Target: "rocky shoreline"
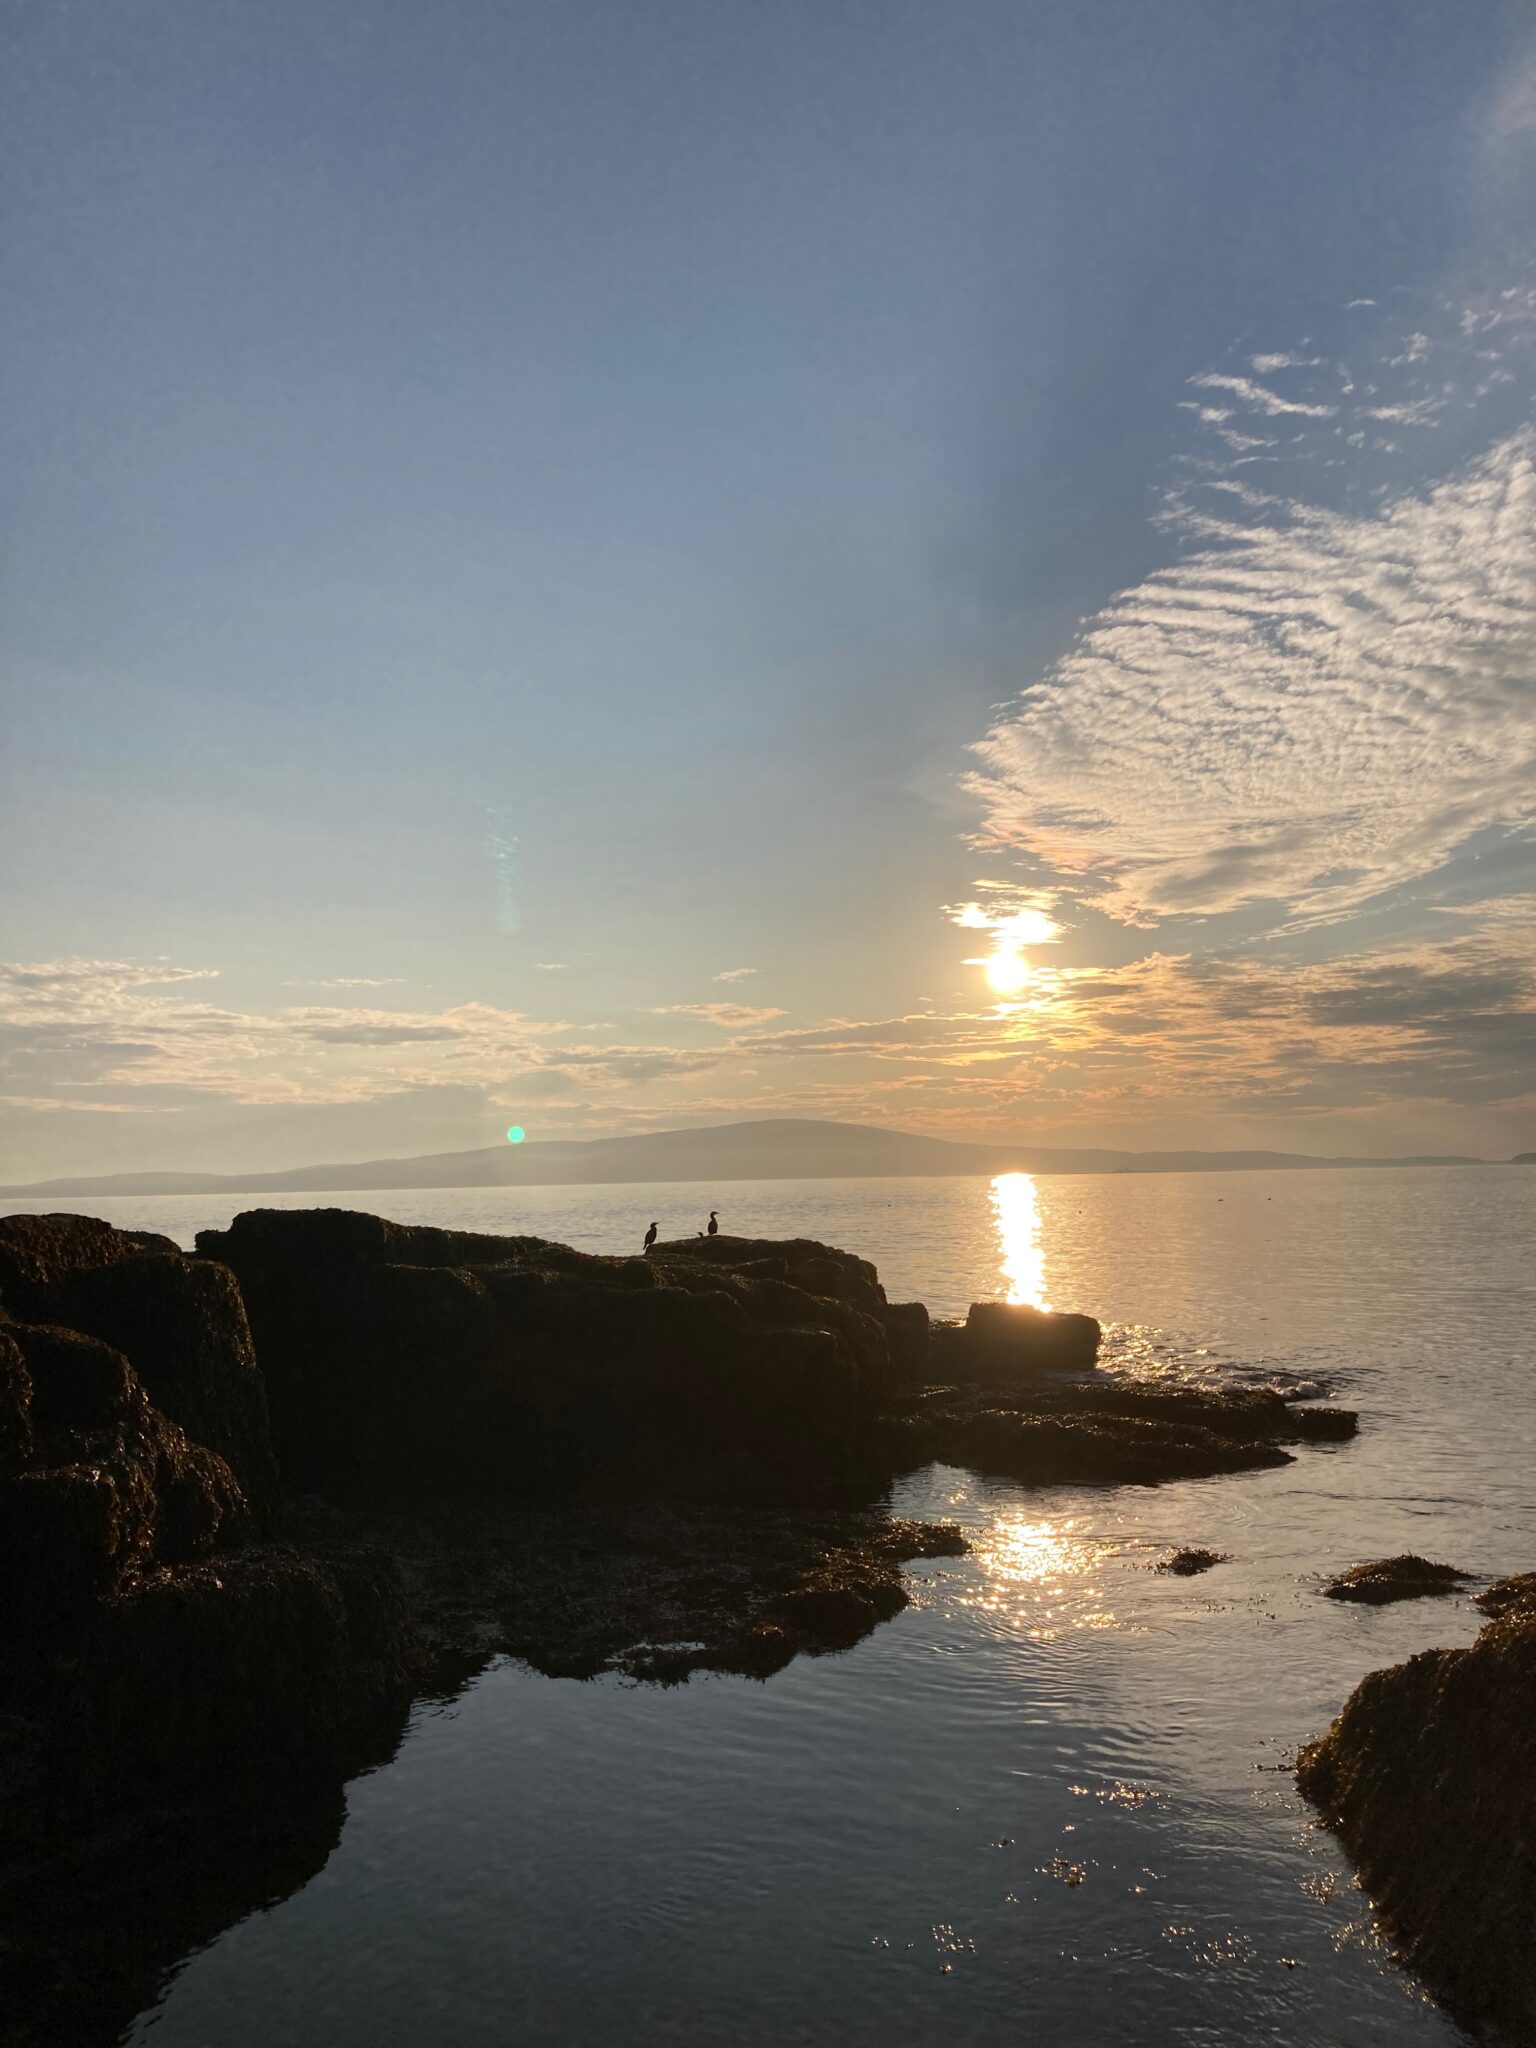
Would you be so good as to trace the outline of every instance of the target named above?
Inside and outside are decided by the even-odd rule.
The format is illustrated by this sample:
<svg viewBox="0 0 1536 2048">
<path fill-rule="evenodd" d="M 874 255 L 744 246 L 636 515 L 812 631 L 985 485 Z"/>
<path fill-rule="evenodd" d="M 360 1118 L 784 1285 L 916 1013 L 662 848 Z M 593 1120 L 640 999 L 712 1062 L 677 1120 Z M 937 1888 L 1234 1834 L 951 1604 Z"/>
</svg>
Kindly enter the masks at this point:
<svg viewBox="0 0 1536 2048">
<path fill-rule="evenodd" d="M 818 1242 L 715 1238 L 656 1245 L 646 1258 L 599 1258 L 542 1240 L 403 1227 L 351 1211 L 248 1211 L 186 1256 L 171 1241 L 68 1215 L 0 1218 L 0 1566 L 13 1593 L 0 1652 L 0 1895 L 23 1954 L 57 1948 L 57 1984 L 33 1993 L 40 2041 L 80 1990 L 80 1942 L 98 1959 L 101 2011 L 130 2017 L 148 1974 L 249 1902 L 338 1793 L 358 1754 L 389 1753 L 412 1698 L 454 1687 L 502 1653 L 555 1677 L 611 1672 L 667 1684 L 710 1669 L 766 1677 L 796 1656 L 844 1650 L 906 1604 L 902 1564 L 966 1547 L 955 1528 L 893 1520 L 885 1504 L 894 1478 L 936 1460 L 1034 1483 L 1136 1484 L 1284 1464 L 1299 1444 L 1353 1433 L 1354 1416 L 1256 1391 L 1194 1392 L 1096 1375 L 1098 1323 L 991 1302 L 952 1325 L 887 1299 L 871 1264 Z M 251 1800 L 266 1814 L 220 1880 L 123 1915 L 114 1877 L 123 1838 L 176 1841 L 178 1865 L 206 1867 L 199 1846 Z M 299 1801 L 287 1833 L 273 1821 L 275 1784 Z"/>
</svg>

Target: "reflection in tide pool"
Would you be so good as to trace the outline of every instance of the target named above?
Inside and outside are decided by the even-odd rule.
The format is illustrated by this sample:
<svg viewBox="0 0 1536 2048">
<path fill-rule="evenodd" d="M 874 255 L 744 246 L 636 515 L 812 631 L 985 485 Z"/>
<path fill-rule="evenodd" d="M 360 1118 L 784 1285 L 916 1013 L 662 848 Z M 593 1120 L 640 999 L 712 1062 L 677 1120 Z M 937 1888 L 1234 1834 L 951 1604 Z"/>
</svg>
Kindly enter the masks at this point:
<svg viewBox="0 0 1536 2048">
<path fill-rule="evenodd" d="M 981 1569 L 973 1589 L 964 1597 L 964 1604 L 985 1610 L 1033 1640 L 1053 1640 L 1069 1630 L 1113 1627 L 1117 1617 L 1104 1606 L 1106 1587 L 1100 1567 L 1124 1546 L 1084 1533 L 1087 1525 L 1075 1518 L 1039 1518 L 1003 1510 L 981 1527 L 971 1529 L 972 1555 Z"/>
<path fill-rule="evenodd" d="M 1007 1284 L 1006 1300 L 1048 1310 L 1051 1306 L 1045 1292 L 1044 1261 L 1036 1187 L 1030 1174 L 1010 1173 L 996 1176 L 991 1182 L 992 1204 L 1001 1248 L 1001 1273 Z"/>
</svg>

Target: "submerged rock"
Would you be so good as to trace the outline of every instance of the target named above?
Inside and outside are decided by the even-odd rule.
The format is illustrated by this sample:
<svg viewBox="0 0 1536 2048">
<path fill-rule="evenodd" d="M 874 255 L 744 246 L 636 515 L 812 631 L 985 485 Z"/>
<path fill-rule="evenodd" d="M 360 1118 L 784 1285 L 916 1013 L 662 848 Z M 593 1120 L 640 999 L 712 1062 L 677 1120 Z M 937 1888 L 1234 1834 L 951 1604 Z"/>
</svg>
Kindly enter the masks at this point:
<svg viewBox="0 0 1536 2048">
<path fill-rule="evenodd" d="M 1536 2039 L 1536 1714 L 1536 1616 L 1523 1593 L 1504 1595 L 1505 1609 L 1466 1649 L 1430 1651 L 1365 1678 L 1327 1734 L 1301 1752 L 1297 1772 L 1299 1787 L 1340 1835 L 1400 1955 L 1454 2011 L 1474 2022 L 1491 2022 L 1518 2043 Z"/>
<path fill-rule="evenodd" d="M 1326 1598 L 1369 1604 L 1385 1604 L 1401 1600 L 1452 1594 L 1469 1574 L 1412 1554 L 1402 1554 L 1357 1565 L 1336 1576 L 1323 1589 Z"/>
</svg>

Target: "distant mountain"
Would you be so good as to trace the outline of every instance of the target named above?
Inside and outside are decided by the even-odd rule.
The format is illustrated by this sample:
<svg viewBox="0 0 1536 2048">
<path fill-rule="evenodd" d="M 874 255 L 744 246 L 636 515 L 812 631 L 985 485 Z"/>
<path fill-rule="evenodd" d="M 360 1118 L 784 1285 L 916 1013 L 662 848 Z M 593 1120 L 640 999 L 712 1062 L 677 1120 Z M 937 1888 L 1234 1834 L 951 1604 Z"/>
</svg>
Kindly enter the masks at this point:
<svg viewBox="0 0 1536 2048">
<path fill-rule="evenodd" d="M 1383 1158 L 1335 1157 L 1263 1151 L 1125 1151 L 1041 1147 L 1027 1143 L 960 1143 L 854 1124 L 815 1120 L 774 1119 L 594 1140 L 532 1141 L 437 1155 L 302 1167 L 279 1172 L 231 1174 L 149 1172 L 67 1177 L 2 1188 L 0 1196 L 19 1197 L 363 1191 L 379 1189 L 657 1182 L 720 1182 L 757 1179 L 991 1175 L 1014 1170 L 1040 1174 L 1291 1169 L 1355 1166 L 1484 1164 L 1468 1156 Z"/>
</svg>

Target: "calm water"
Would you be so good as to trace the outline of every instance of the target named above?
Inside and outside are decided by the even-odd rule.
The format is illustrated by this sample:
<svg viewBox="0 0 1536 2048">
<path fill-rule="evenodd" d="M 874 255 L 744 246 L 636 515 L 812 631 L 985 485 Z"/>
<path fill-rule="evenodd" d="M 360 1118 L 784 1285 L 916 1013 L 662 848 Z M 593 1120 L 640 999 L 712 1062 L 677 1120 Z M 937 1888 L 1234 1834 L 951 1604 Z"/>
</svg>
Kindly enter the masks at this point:
<svg viewBox="0 0 1536 2048">
<path fill-rule="evenodd" d="M 1536 1567 L 1536 1406 L 1532 1386 L 1536 1170 L 1493 1168 L 934 1181 L 438 1192 L 334 1198 L 405 1220 L 543 1233 L 592 1250 L 633 1248 L 653 1215 L 667 1232 L 695 1229 L 715 1202 L 729 1232 L 817 1235 L 875 1258 L 891 1293 L 949 1312 L 999 1291 L 1111 1320 L 1110 1355 L 1139 1369 L 1327 1384 L 1364 1415 L 1358 1442 L 1306 1452 L 1288 1469 L 1140 1491 L 1032 1490 L 945 1468 L 902 1486 L 901 1512 L 959 1517 L 977 1538 L 972 1557 L 917 1566 L 916 1605 L 847 1655 L 799 1662 L 766 1685 L 720 1677 L 672 1691 L 544 1680 L 513 1664 L 495 1666 L 450 1706 L 420 1707 L 395 1761 L 352 1784 L 342 1843 L 305 1889 L 234 1927 L 188 1963 L 130 2038 L 160 2048 L 386 2048 L 441 2043 L 934 2043 L 1445 2044 L 1463 2037 L 1379 1951 L 1343 1861 L 1297 1801 L 1283 1762 L 1371 1667 L 1474 1634 L 1478 1616 L 1463 1598 L 1360 1611 L 1318 1597 L 1319 1576 L 1343 1564 L 1409 1547 L 1489 1575 Z M 189 1239 L 229 1209 L 162 1198 L 92 1205 L 112 1220 Z M 1147 1566 L 1172 1543 L 1208 1543 L 1234 1560 L 1194 1581 L 1158 1579 Z"/>
</svg>

